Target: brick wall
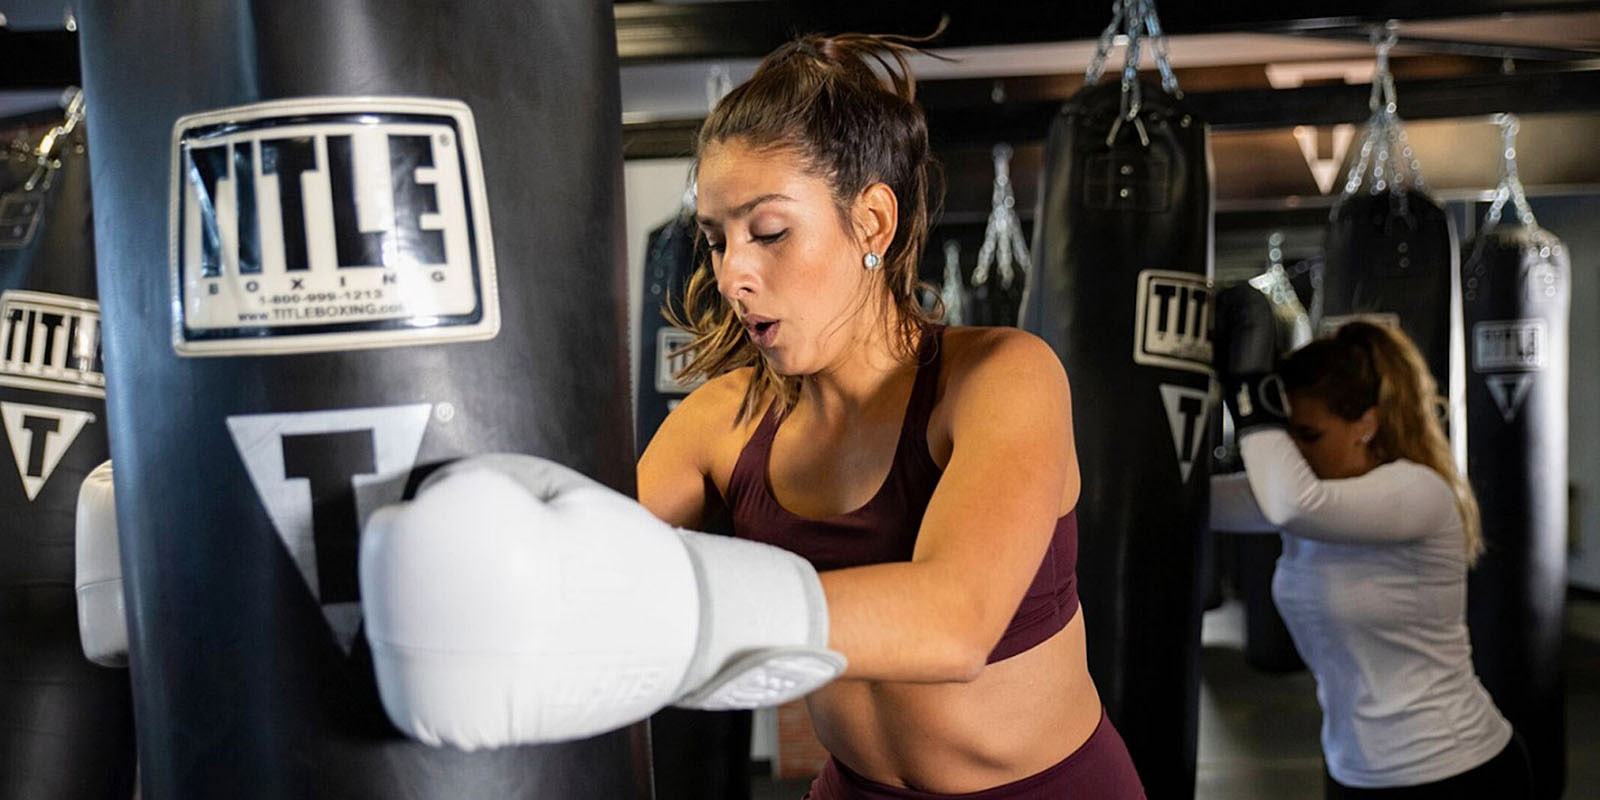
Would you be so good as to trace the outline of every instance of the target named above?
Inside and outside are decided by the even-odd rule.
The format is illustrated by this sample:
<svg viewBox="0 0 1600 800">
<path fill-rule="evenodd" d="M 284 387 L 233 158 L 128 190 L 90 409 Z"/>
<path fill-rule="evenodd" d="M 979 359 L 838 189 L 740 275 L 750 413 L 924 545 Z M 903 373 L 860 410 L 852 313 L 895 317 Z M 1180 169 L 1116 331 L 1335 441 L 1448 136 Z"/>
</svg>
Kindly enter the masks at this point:
<svg viewBox="0 0 1600 800">
<path fill-rule="evenodd" d="M 829 756 L 815 737 L 803 699 L 778 706 L 777 713 L 777 732 L 776 755 L 774 762 L 774 777 L 780 779 L 814 777 Z"/>
</svg>

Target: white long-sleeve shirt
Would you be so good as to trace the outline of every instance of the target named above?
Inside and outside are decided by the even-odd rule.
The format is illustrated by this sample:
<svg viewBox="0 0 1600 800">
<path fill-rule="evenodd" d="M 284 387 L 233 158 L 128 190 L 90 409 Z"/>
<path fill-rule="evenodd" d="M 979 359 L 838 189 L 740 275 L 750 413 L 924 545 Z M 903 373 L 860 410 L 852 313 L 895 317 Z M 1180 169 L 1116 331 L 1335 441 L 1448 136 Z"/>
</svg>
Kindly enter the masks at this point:
<svg viewBox="0 0 1600 800">
<path fill-rule="evenodd" d="M 1407 460 L 1391 462 L 1353 479 L 1319 480 L 1284 430 L 1257 428 L 1240 439 L 1245 472 L 1212 478 L 1211 528 L 1222 531 L 1282 533 L 1284 545 L 1272 582 L 1272 595 L 1300 653 L 1316 678 L 1323 719 L 1321 739 L 1329 774 L 1342 785 L 1364 788 L 1416 785 L 1457 775 L 1490 760 L 1506 745 L 1513 733 L 1473 671 L 1465 614 L 1467 569 L 1463 526 L 1450 484 L 1430 468 Z"/>
</svg>

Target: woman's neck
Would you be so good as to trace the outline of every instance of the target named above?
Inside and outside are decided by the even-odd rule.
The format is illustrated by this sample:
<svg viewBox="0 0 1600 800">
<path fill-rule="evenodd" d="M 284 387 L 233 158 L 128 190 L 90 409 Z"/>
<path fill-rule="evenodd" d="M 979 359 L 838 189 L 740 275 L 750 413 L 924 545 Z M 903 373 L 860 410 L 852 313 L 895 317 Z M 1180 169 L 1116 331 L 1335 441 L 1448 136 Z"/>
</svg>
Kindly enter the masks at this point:
<svg viewBox="0 0 1600 800">
<path fill-rule="evenodd" d="M 901 344 L 896 341 L 904 327 L 898 316 L 888 317 L 873 314 L 853 329 L 841 330 L 839 335 L 848 337 L 835 361 L 824 369 L 805 377 L 801 382 L 799 404 L 810 406 L 811 412 L 828 418 L 856 413 L 879 397 L 885 387 L 915 365 L 904 360 Z"/>
</svg>

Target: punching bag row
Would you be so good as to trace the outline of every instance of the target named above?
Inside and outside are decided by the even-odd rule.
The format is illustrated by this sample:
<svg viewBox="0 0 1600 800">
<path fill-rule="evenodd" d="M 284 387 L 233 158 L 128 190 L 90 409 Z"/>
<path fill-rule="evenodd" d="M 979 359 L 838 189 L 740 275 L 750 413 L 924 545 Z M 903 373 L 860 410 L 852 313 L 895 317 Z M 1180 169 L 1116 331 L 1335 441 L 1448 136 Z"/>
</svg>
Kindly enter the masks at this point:
<svg viewBox="0 0 1600 800">
<path fill-rule="evenodd" d="M 0 154 L 0 410 L 6 444 L 0 470 L 0 800 L 46 800 L 128 798 L 134 794 L 135 754 L 132 707 L 127 672 L 91 665 L 80 648 L 74 582 L 74 519 L 79 483 L 107 454 L 104 374 L 94 265 L 89 167 L 82 118 L 82 95 L 74 90 L 66 97 L 66 116 L 30 125 L 0 120 L 0 132 L 23 131 L 20 140 L 29 146 Z"/>
<path fill-rule="evenodd" d="M 1201 591 L 1198 567 L 1207 539 L 1210 410 L 1213 406 L 1210 289 L 1212 208 L 1207 126 L 1184 107 L 1176 81 L 1157 45 L 1162 87 L 1140 87 L 1135 69 L 1142 44 L 1161 35 L 1152 6 L 1144 0 L 1119 1 L 1082 90 L 1065 104 L 1050 127 L 1040 210 L 1035 222 L 1034 267 L 1023 302 L 1022 326 L 1053 346 L 1079 390 L 1074 397 L 1074 427 L 1081 470 L 1079 576 L 1090 670 L 1111 718 L 1125 741 L 1152 800 L 1193 797 L 1197 742 Z M 1127 58 L 1120 82 L 1096 85 L 1115 34 L 1128 35 Z"/>
<path fill-rule="evenodd" d="M 1526 740 L 1534 769 L 1535 797 L 1550 800 L 1562 796 L 1565 775 L 1564 692 L 1560 660 L 1566 586 L 1568 337 L 1571 261 L 1562 241 L 1537 225 L 1517 175 L 1515 156 L 1516 119 L 1500 118 L 1504 139 L 1502 181 L 1479 233 L 1467 247 L 1462 279 L 1464 320 L 1468 337 L 1470 379 L 1467 383 L 1468 474 L 1479 502 L 1486 551 L 1468 576 L 1468 619 L 1476 672 L 1500 709 Z M 1500 219 L 1509 200 L 1518 218 L 1514 224 Z"/>
<path fill-rule="evenodd" d="M 511 450 L 550 457 L 625 490 L 633 486 L 623 269 L 620 242 L 620 136 L 615 37 L 610 6 L 578 0 L 518 4 L 409 0 L 253 3 L 242 0 L 90 0 L 78 9 L 94 159 L 95 226 L 109 371 L 108 401 L 139 740 L 145 798 L 465 798 L 591 800 L 650 797 L 647 730 L 642 725 L 572 744 L 471 753 L 426 747 L 396 733 L 380 707 L 361 619 L 356 572 L 359 522 L 376 507 L 400 500 L 430 467 L 464 455 Z"/>
</svg>

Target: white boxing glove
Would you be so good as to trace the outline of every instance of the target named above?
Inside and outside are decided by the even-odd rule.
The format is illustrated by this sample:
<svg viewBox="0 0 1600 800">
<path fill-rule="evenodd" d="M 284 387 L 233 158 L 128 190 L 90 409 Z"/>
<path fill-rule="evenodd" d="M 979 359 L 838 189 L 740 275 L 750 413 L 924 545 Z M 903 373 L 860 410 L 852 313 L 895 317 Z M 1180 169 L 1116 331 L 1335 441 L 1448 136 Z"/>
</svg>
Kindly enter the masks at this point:
<svg viewBox="0 0 1600 800">
<path fill-rule="evenodd" d="M 82 482 L 78 496 L 75 521 L 75 583 L 80 639 L 85 656 L 92 662 L 107 667 L 127 666 L 129 649 L 111 463 L 109 459 L 91 471 Z"/>
<path fill-rule="evenodd" d="M 808 561 L 765 544 L 672 529 L 633 500 L 559 464 L 529 456 L 489 455 L 455 462 L 424 480 L 414 501 L 381 508 L 370 517 L 361 536 L 359 566 L 364 618 L 381 698 L 393 723 L 424 743 L 467 749 L 585 738 L 638 722 L 668 704 L 707 709 L 749 708 L 778 704 L 810 692 L 841 674 L 845 658 L 827 648 L 828 616 L 820 581 Z"/>
</svg>

